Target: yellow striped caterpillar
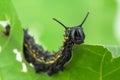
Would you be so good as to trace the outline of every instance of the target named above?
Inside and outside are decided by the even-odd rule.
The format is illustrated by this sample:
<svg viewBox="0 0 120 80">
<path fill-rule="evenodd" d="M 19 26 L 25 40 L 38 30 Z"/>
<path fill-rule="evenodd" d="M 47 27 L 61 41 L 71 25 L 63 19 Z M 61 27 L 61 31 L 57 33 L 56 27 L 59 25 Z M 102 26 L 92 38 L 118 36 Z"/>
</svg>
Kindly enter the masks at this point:
<svg viewBox="0 0 120 80">
<path fill-rule="evenodd" d="M 23 42 L 24 49 L 23 47 L 24 51 L 23 50 L 25 58 L 29 63 L 32 63 L 35 69 L 35 70 L 37 73 L 42 72 L 47 72 L 48 75 L 52 75 L 52 74 L 56 73 L 61 70 L 63 71 L 64 67 L 64 64 L 69 61 L 72 55 L 72 48 L 74 44 L 80 44 L 84 42 L 85 36 L 84 32 L 83 31 L 82 26 L 85 21 L 87 18 L 89 13 L 88 12 L 86 16 L 80 25 L 73 27 L 67 27 L 59 21 L 57 19 L 53 18 L 53 20 L 57 21 L 59 23 L 65 28 L 64 43 L 62 47 L 56 52 L 54 54 L 50 54 L 50 52 L 46 51 L 44 51 L 42 47 L 40 45 L 36 44 L 32 36 L 29 35 L 27 30 L 24 30 L 24 44 Z"/>
<path fill-rule="evenodd" d="M 36 43 L 33 37 L 28 34 L 28 30 L 24 30 L 24 35 L 23 50 L 24 56 L 27 62 L 32 64 L 33 65 L 36 72 L 36 73 L 45 72 L 49 75 L 52 75 L 59 72 L 59 71 L 63 71 L 64 69 L 64 64 L 70 60 L 72 55 L 72 49 L 75 43 L 76 44 L 80 44 L 84 43 L 85 35 L 83 31 L 82 27 L 89 14 L 89 11 L 87 14 L 80 25 L 72 27 L 67 27 L 62 23 L 56 19 L 54 17 L 53 20 L 54 20 L 60 24 L 65 28 L 64 42 L 63 44 L 59 50 L 53 54 L 49 53 L 51 52 L 45 51 L 44 50 L 41 45 L 36 44 Z M 7 29 L 6 27 L 7 35 L 10 29 Z"/>
</svg>

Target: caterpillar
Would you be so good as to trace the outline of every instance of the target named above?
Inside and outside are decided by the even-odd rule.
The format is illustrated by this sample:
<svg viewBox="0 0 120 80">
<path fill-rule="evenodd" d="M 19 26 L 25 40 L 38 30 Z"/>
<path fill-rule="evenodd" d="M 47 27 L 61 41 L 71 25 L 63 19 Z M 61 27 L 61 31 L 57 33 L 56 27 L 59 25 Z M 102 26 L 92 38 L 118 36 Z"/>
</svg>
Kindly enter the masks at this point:
<svg viewBox="0 0 120 80">
<path fill-rule="evenodd" d="M 72 53 L 72 49 L 75 43 L 76 44 L 80 44 L 84 43 L 85 35 L 82 27 L 87 18 L 89 14 L 89 11 L 83 20 L 80 25 L 72 27 L 68 27 L 66 26 L 62 23 L 56 19 L 54 17 L 53 20 L 54 20 L 60 24 L 65 28 L 64 41 L 63 45 L 60 48 L 56 53 L 55 51 L 52 55 L 50 52 L 44 50 L 43 47 L 37 44 L 36 43 L 33 37 L 28 34 L 28 30 L 26 29 L 22 30 L 24 31 L 24 35 L 23 50 L 24 56 L 27 62 L 32 64 L 34 67 L 36 73 L 45 72 L 49 75 L 51 76 L 52 75 L 59 72 L 59 71 L 63 71 L 64 69 L 64 65 L 71 59 Z"/>
<path fill-rule="evenodd" d="M 10 27 L 9 20 L 3 21 L 4 20 L 0 20 L 0 24 L 4 29 L 3 33 L 5 36 L 9 36 L 10 34 Z"/>
<path fill-rule="evenodd" d="M 7 36 L 11 35 L 10 34 L 10 25 L 8 25 L 5 27 L 5 31 L 3 33 Z"/>
</svg>

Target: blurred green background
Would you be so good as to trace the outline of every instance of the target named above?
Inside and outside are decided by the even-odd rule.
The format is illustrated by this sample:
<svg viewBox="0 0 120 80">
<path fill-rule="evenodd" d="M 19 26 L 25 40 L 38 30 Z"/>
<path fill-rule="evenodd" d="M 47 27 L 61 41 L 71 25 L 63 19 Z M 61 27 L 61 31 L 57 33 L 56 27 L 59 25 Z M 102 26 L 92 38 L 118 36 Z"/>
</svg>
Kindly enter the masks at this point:
<svg viewBox="0 0 120 80">
<path fill-rule="evenodd" d="M 61 46 L 63 39 L 64 32 L 64 28 L 59 24 L 56 22 L 51 19 L 54 18 L 55 18 L 59 20 L 65 24 L 67 26 L 74 26 L 79 25 L 89 10 L 90 14 L 84 25 L 83 24 L 84 31 L 86 35 L 85 43 L 88 44 L 95 44 L 114 45 L 119 45 L 119 41 L 116 39 L 114 30 L 117 12 L 117 1 L 115 0 L 12 0 L 13 3 L 17 12 L 19 18 L 21 22 L 21 24 L 23 28 L 27 28 L 30 30 L 30 34 L 34 36 L 37 42 L 38 43 L 44 45 L 44 48 L 49 50 L 52 51 L 56 51 Z"/>
</svg>

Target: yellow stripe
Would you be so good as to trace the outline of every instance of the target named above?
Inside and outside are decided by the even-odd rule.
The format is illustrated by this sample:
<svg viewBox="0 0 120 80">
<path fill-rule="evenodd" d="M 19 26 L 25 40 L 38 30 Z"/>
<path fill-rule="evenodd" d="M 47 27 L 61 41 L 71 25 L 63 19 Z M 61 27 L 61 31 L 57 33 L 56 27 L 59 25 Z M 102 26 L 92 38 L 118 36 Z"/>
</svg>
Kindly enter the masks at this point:
<svg viewBox="0 0 120 80">
<path fill-rule="evenodd" d="M 62 55 L 63 54 L 60 54 L 56 55 L 54 59 L 49 59 L 51 60 L 46 61 L 42 58 L 41 60 L 41 58 L 37 58 L 36 51 L 34 50 L 30 50 L 28 44 L 26 43 L 24 44 L 27 49 L 30 53 L 31 55 L 32 53 L 33 58 L 37 59 L 36 60 L 45 64 L 52 64 L 59 59 Z"/>
</svg>

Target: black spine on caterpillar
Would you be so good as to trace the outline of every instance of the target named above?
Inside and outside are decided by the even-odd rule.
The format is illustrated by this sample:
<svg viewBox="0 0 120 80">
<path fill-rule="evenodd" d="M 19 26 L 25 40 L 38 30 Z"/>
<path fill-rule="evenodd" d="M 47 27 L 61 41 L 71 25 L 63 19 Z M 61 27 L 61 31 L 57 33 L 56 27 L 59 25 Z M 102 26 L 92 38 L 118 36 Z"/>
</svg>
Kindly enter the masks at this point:
<svg viewBox="0 0 120 80">
<path fill-rule="evenodd" d="M 44 51 L 42 47 L 35 43 L 35 42 L 32 36 L 29 35 L 27 30 L 24 30 L 24 39 L 23 48 L 24 46 L 23 50 L 25 58 L 29 63 L 33 64 L 34 67 L 36 72 L 38 73 L 41 72 L 47 72 L 48 75 L 52 75 L 52 74 L 56 73 L 61 70 L 62 72 L 64 68 L 64 64 L 69 61 L 72 55 L 72 48 L 74 44 L 82 44 L 84 42 L 85 36 L 85 35 L 82 28 L 83 23 L 84 23 L 88 16 L 89 12 L 88 12 L 86 16 L 80 25 L 73 27 L 67 27 L 59 21 L 57 19 L 53 18 L 53 20 L 57 21 L 59 23 L 65 28 L 64 43 L 62 47 L 58 51 L 53 54 L 49 53 L 48 51 Z"/>
</svg>

